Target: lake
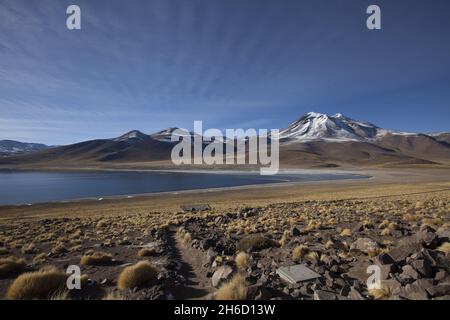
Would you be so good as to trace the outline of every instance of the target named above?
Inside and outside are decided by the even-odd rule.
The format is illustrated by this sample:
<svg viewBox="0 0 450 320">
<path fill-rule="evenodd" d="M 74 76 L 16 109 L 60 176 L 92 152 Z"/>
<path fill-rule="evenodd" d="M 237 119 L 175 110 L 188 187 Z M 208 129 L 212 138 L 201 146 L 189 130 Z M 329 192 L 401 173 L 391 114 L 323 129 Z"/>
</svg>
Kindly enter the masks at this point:
<svg viewBox="0 0 450 320">
<path fill-rule="evenodd" d="M 97 198 L 109 196 L 129 195 L 162 192 L 214 188 L 288 182 L 334 180 L 344 179 L 367 178 L 367 176 L 352 174 L 334 174 L 330 173 L 316 174 L 279 174 L 275 176 L 262 176 L 257 173 L 202 173 L 142 171 L 127 171 L 77 172 L 16 172 L 0 171 L 0 205 L 34 204 L 35 203 L 61 201 L 88 198 Z"/>
</svg>

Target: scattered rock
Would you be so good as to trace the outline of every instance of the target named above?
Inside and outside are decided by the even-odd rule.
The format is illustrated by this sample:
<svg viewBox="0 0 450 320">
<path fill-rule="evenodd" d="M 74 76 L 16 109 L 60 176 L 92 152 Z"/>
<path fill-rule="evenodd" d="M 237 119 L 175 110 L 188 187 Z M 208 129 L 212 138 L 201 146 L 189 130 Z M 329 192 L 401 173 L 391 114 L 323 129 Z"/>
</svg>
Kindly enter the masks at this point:
<svg viewBox="0 0 450 320">
<path fill-rule="evenodd" d="M 314 300 L 337 300 L 337 296 L 333 292 L 321 290 L 318 290 L 314 292 Z"/>
<path fill-rule="evenodd" d="M 430 263 L 426 260 L 421 260 L 423 259 L 419 260 L 416 260 L 411 263 L 411 265 L 422 277 L 429 278 L 432 276 L 432 269 Z"/>
<path fill-rule="evenodd" d="M 360 251 L 367 254 L 367 253 L 376 251 L 380 248 L 379 244 L 375 241 L 369 238 L 360 238 L 353 242 L 349 250 L 353 250 Z"/>
<path fill-rule="evenodd" d="M 410 265 L 406 265 L 402 267 L 402 272 L 401 277 L 404 278 L 409 279 L 407 278 L 413 279 L 415 280 L 419 278 L 419 273 Z"/>
<path fill-rule="evenodd" d="M 416 283 L 412 283 L 414 284 L 408 284 L 404 287 L 400 287 L 398 294 L 399 296 L 409 300 L 426 300 L 428 299 L 428 295 L 427 291 Z M 395 293 L 398 290 L 394 290 Z"/>
<path fill-rule="evenodd" d="M 211 207 L 207 204 L 194 204 L 192 205 L 184 205 L 180 207 L 182 211 L 187 212 L 194 212 L 211 210 Z"/>
<path fill-rule="evenodd" d="M 230 279 L 233 272 L 233 269 L 229 266 L 228 265 L 224 265 L 224 266 L 219 267 L 214 273 L 211 279 L 212 281 L 212 286 L 216 288 L 218 288 L 223 282 L 228 280 Z"/>
<path fill-rule="evenodd" d="M 299 228 L 294 226 L 295 227 L 292 227 L 290 234 L 291 232 L 291 236 L 295 236 L 293 237 L 300 236 L 301 234 L 301 232 Z"/>
</svg>

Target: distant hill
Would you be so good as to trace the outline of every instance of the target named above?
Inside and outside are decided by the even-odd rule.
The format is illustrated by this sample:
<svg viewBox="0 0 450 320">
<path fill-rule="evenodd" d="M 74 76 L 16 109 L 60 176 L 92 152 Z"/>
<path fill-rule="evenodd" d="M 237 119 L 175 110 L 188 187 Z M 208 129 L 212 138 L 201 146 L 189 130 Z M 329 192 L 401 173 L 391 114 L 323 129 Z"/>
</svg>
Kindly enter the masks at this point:
<svg viewBox="0 0 450 320">
<path fill-rule="evenodd" d="M 283 167 L 373 167 L 427 165 L 450 165 L 450 144 L 448 143 L 449 133 L 429 134 L 408 133 L 384 129 L 367 122 L 357 121 L 338 114 L 332 116 L 311 112 L 304 115 L 280 132 L 280 159 Z M 0 167 L 31 167 L 36 166 L 43 167 L 86 166 L 107 167 L 111 165 L 115 167 L 151 167 L 152 163 L 163 162 L 170 166 L 171 151 L 175 143 L 171 141 L 171 137 L 176 128 L 170 128 L 150 135 L 134 130 L 116 138 L 93 140 L 70 145 L 44 149 L 31 153 L 0 158 Z M 193 137 L 193 133 L 187 132 L 183 135 Z M 211 140 L 205 139 L 207 144 Z"/>
<path fill-rule="evenodd" d="M 49 148 L 50 147 L 44 144 L 22 142 L 11 140 L 0 140 L 0 156 L 6 156 L 22 154 L 30 153 L 42 150 Z"/>
</svg>

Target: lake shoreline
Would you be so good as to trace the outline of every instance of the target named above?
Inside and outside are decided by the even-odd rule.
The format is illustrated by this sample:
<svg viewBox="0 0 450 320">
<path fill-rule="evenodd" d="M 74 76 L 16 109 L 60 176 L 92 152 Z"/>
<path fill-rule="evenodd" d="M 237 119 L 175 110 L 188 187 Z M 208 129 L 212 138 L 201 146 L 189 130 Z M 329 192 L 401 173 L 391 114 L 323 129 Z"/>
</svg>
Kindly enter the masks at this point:
<svg viewBox="0 0 450 320">
<path fill-rule="evenodd" d="M 311 182 L 345 180 L 370 179 L 371 175 L 364 175 L 360 173 L 352 172 L 339 172 L 328 170 L 282 170 L 279 175 L 266 177 L 260 176 L 258 172 L 240 171 L 233 171 L 223 172 L 215 170 L 138 170 L 102 170 L 100 171 L 75 171 L 65 172 L 64 176 L 70 176 L 79 173 L 82 175 L 89 173 L 102 175 L 103 174 L 141 173 L 151 175 L 145 178 L 150 181 L 154 178 L 153 173 L 159 175 L 155 178 L 161 178 L 160 174 L 170 174 L 185 175 L 191 179 L 195 179 L 201 174 L 203 178 L 214 179 L 216 174 L 221 179 L 225 178 L 234 182 L 226 181 L 218 182 L 219 185 L 208 186 L 208 182 L 204 182 L 205 186 L 197 185 L 194 184 L 189 187 L 183 188 L 173 185 L 166 188 L 171 190 L 159 190 L 139 192 L 125 192 L 118 194 L 108 194 L 109 191 L 97 193 L 92 195 L 74 196 L 66 195 L 59 199 L 56 195 L 54 200 L 44 196 L 41 200 L 30 201 L 24 200 L 14 200 L 19 203 L 6 203 L 0 204 L 0 209 L 6 207 L 10 207 L 31 206 L 39 204 L 64 203 L 86 201 L 101 201 L 109 199 L 128 199 L 138 197 L 144 197 L 152 195 L 170 195 L 194 192 L 201 193 L 215 191 L 235 190 L 265 186 L 272 187 L 276 185 L 292 185 Z M 34 171 L 0 171 L 7 177 L 16 173 L 23 175 L 30 174 L 39 174 L 44 175 L 43 182 L 45 184 L 46 173 L 53 178 L 58 176 L 58 172 Z M 247 179 L 242 182 L 238 179 Z M 169 177 L 169 181 L 175 177 Z M 66 184 L 70 184 L 69 178 Z"/>
<path fill-rule="evenodd" d="M 131 215 L 143 212 L 178 212 L 182 205 L 207 203 L 217 209 L 227 209 L 239 206 L 257 206 L 275 203 L 317 200 L 352 199 L 399 195 L 424 192 L 431 193 L 444 190 L 450 190 L 450 170 L 409 170 L 368 170 L 363 173 L 371 175 L 370 179 L 354 179 L 342 180 L 268 184 L 264 185 L 233 187 L 215 189 L 191 190 L 140 195 L 131 198 L 123 197 L 117 197 L 106 198 L 101 201 L 95 200 L 72 201 L 61 203 L 42 203 L 29 206 L 0 206 L 0 221 L 6 221 L 10 219 L 40 219 L 51 217 L 107 216 L 127 213 Z M 362 173 L 362 169 L 357 173 Z"/>
</svg>

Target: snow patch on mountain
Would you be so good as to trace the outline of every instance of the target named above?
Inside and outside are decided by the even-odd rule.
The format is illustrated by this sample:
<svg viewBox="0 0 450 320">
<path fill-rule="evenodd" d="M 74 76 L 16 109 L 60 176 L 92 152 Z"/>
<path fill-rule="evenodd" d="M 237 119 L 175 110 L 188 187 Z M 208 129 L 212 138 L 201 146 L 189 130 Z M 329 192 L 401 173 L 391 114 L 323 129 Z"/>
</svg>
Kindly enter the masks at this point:
<svg viewBox="0 0 450 320">
<path fill-rule="evenodd" d="M 128 141 L 132 140 L 137 141 L 143 141 L 149 138 L 149 136 L 137 130 L 134 130 L 116 138 L 112 139 L 114 141 Z"/>
<path fill-rule="evenodd" d="M 369 122 L 357 121 L 338 113 L 332 116 L 320 113 L 313 112 L 309 112 L 280 132 L 280 138 L 285 142 L 293 141 L 294 142 L 304 142 L 321 140 L 333 142 L 360 141 L 375 141 L 389 134 L 394 135 L 415 135 L 414 133 L 400 132 L 383 129 Z"/>
<path fill-rule="evenodd" d="M 22 142 L 11 140 L 0 140 L 0 154 L 3 155 L 13 155 L 18 154 L 29 153 L 42 150 L 49 148 L 46 144 L 32 143 Z"/>
</svg>

